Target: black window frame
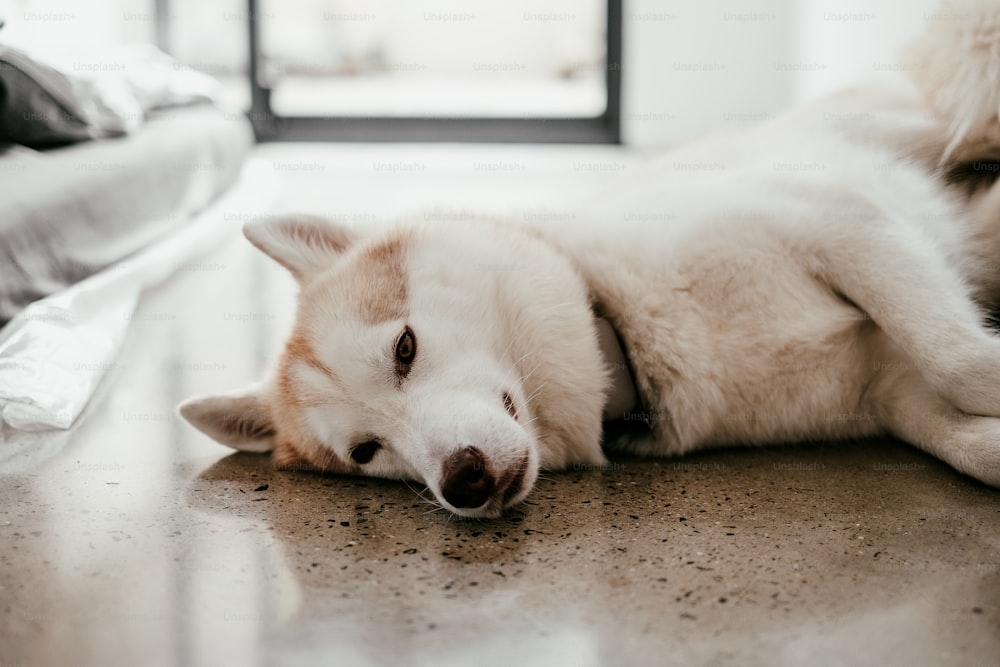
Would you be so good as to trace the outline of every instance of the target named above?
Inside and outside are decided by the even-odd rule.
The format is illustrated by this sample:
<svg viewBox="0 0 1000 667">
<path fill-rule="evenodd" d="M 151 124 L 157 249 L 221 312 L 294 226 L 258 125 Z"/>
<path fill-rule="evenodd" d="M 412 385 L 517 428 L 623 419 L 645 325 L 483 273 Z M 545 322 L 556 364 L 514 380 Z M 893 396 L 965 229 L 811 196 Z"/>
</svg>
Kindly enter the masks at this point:
<svg viewBox="0 0 1000 667">
<path fill-rule="evenodd" d="M 260 47 L 260 0 L 247 0 L 247 20 L 249 59 L 250 108 L 247 112 L 258 141 L 398 142 L 560 143 L 620 144 L 621 68 L 622 42 L 622 0 L 607 0 L 607 45 L 605 62 L 607 101 L 605 110 L 600 116 L 589 118 L 504 118 L 285 116 L 275 115 L 270 104 L 270 90 L 262 79 L 262 55 Z M 165 4 L 170 0 L 157 0 L 157 4 Z"/>
</svg>

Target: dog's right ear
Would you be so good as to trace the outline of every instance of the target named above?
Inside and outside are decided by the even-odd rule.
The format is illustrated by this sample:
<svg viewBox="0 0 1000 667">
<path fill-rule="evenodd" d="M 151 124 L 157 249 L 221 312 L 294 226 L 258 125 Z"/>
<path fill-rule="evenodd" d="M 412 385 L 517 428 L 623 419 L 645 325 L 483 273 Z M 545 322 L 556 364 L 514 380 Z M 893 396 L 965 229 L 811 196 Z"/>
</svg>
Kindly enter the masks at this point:
<svg viewBox="0 0 1000 667">
<path fill-rule="evenodd" d="M 354 242 L 354 234 L 346 227 L 315 216 L 305 215 L 295 215 L 248 221 L 243 228 L 244 235 L 251 243 L 289 270 L 300 283 L 305 282 L 311 274 L 330 267 Z"/>
<path fill-rule="evenodd" d="M 255 389 L 239 394 L 200 397 L 187 400 L 178 407 L 179 414 L 196 428 L 217 441 L 238 450 L 260 453 L 271 451 L 274 445 L 275 432 L 269 408 L 261 395 Z"/>
</svg>

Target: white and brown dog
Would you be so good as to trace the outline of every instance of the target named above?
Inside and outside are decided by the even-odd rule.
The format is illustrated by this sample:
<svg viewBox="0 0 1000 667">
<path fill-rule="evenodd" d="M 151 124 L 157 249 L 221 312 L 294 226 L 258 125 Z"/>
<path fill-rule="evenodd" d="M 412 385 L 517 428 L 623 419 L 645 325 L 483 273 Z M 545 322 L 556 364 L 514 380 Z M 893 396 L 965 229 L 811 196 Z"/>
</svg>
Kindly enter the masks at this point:
<svg viewBox="0 0 1000 667">
<path fill-rule="evenodd" d="M 853 89 L 800 108 L 751 131 L 706 140 L 671 153 L 585 208 L 570 227 L 527 228 L 495 222 L 405 225 L 371 237 L 310 217 L 286 217 L 245 226 L 248 240 L 293 272 L 301 287 L 296 324 L 272 379 L 242 394 L 193 399 L 180 406 L 181 415 L 208 435 L 239 450 L 272 451 L 275 465 L 421 481 L 444 507 L 462 516 L 491 517 L 527 497 L 540 470 L 603 462 L 602 421 L 625 417 L 642 427 L 606 446 L 644 455 L 681 455 L 704 447 L 895 435 L 989 485 L 1000 486 L 1000 339 L 984 326 L 984 314 L 1000 302 L 1000 92 L 1000 4 L 987 0 L 958 0 L 909 51 L 913 77 L 896 88 Z M 599 335 L 609 321 L 626 354 L 620 362 L 601 352 L 600 337 L 614 345 L 615 335 Z M 656 212 L 669 223 L 650 224 L 628 211 Z M 688 164 L 725 164 L 725 170 L 696 170 Z"/>
</svg>

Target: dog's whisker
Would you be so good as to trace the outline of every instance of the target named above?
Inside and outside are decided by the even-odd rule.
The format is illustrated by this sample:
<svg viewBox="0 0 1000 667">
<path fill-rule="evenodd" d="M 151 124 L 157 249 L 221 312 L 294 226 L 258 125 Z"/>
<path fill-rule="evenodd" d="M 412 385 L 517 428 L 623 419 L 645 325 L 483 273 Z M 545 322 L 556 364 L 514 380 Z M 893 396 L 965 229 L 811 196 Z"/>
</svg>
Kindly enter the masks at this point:
<svg viewBox="0 0 1000 667">
<path fill-rule="evenodd" d="M 538 386 L 526 399 L 529 402 L 537 396 L 542 390 L 546 386 L 547 382 L 544 382 Z"/>
<path fill-rule="evenodd" d="M 425 495 L 426 489 L 423 491 L 417 489 L 412 486 L 408 481 L 404 480 L 404 482 L 409 489 L 422 500 L 425 502 L 433 504 L 437 504 L 437 501 L 433 497 L 429 498 Z"/>
<path fill-rule="evenodd" d="M 425 515 L 439 512 L 445 509 L 443 506 L 436 502 L 427 500 L 423 500 L 424 503 L 430 507 L 424 512 Z"/>
<path fill-rule="evenodd" d="M 521 377 L 521 381 L 522 383 L 528 380 L 538 369 L 542 365 L 542 361 L 538 361 L 540 362 L 534 366 L 531 371 Z"/>
<path fill-rule="evenodd" d="M 517 360 L 510 365 L 504 372 L 506 379 L 510 379 L 514 372 L 520 370 L 520 366 L 524 359 L 535 352 L 533 349 L 524 354 Z M 519 382 L 522 386 L 527 378 L 543 363 L 540 360 L 528 375 L 528 376 L 521 374 Z"/>
<path fill-rule="evenodd" d="M 526 402 L 530 404 L 531 400 L 533 400 L 544 388 L 547 384 L 547 381 L 542 383 L 526 398 Z"/>
<path fill-rule="evenodd" d="M 512 337 L 505 350 L 500 356 L 501 361 L 508 360 L 508 356 L 512 347 L 514 343 L 517 339 L 516 337 Z"/>
</svg>

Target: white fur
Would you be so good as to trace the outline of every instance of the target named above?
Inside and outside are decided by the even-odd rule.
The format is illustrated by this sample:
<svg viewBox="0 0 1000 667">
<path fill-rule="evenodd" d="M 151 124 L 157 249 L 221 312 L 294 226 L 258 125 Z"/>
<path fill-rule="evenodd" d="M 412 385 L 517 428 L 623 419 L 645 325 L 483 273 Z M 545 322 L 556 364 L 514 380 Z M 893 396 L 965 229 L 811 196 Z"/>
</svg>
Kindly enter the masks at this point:
<svg viewBox="0 0 1000 667">
<path fill-rule="evenodd" d="M 323 230 L 288 232 L 288 224 L 247 231 L 254 242 L 291 269 L 304 285 L 299 312 L 315 331 L 317 355 L 339 380 L 304 365 L 293 372 L 319 401 L 307 411 L 307 439 L 344 457 L 357 433 L 372 433 L 392 444 L 354 472 L 422 480 L 445 507 L 468 516 L 493 516 L 504 508 L 495 500 L 472 510 L 450 507 L 441 496 L 442 462 L 462 447 L 475 446 L 502 472 L 529 458 L 524 485 L 505 505 L 523 500 L 540 469 L 603 463 L 600 417 L 608 378 L 597 351 L 592 306 L 611 320 L 624 342 L 644 405 L 638 413 L 650 430 L 620 446 L 648 455 L 677 455 L 717 444 L 743 445 L 894 434 L 988 484 L 1000 485 L 1000 340 L 983 326 L 983 314 L 1000 296 L 1000 189 L 946 185 L 946 173 L 962 164 L 1000 156 L 1000 9 L 985 0 L 957 0 L 944 9 L 963 18 L 939 19 L 909 51 L 921 66 L 895 89 L 856 88 L 806 105 L 749 132 L 710 138 L 665 155 L 590 202 L 570 224 L 532 231 L 490 222 L 412 226 L 405 243 L 406 317 L 369 325 L 338 308 L 340 277 L 363 270 L 361 257 L 378 239 L 357 241 L 336 230 L 331 241 L 312 243 Z M 380 360 L 405 325 L 419 334 L 418 358 L 404 383 L 390 382 Z M 238 405 L 215 397 L 186 404 L 183 415 L 214 437 L 240 447 L 239 438 L 221 436 L 217 415 Z M 515 402 L 517 418 L 507 414 L 499 397 L 507 390 Z M 264 407 L 275 401 L 273 388 L 259 394 Z"/>
</svg>

